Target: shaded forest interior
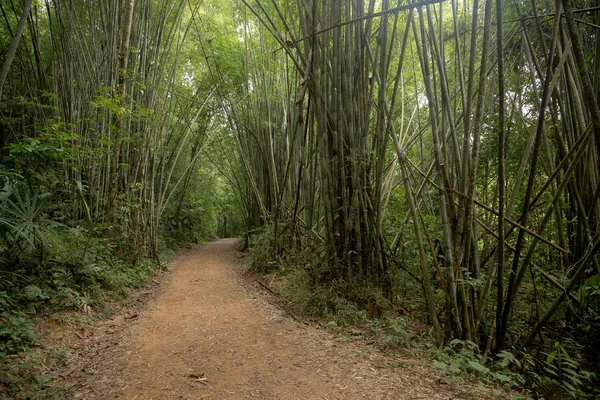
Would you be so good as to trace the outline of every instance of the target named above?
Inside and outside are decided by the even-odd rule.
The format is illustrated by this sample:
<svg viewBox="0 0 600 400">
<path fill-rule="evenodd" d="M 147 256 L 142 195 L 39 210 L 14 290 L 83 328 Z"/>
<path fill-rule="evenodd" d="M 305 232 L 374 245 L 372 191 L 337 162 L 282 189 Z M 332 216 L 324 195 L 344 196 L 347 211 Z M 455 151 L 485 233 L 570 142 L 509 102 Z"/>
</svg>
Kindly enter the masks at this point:
<svg viewBox="0 0 600 400">
<path fill-rule="evenodd" d="M 406 319 L 398 311 L 407 309 L 427 326 L 425 339 L 438 359 L 436 368 L 451 374 L 461 371 L 513 387 L 526 387 L 538 398 L 558 393 L 566 398 L 592 398 L 597 395 L 600 358 L 600 65 L 600 7 L 581 1 L 426 0 L 413 2 L 382 0 L 238 0 L 234 1 L 14 0 L 0 3 L 0 184 L 0 359 L 21 350 L 33 338 L 28 318 L 42 310 L 72 308 L 84 311 L 101 304 L 104 293 L 141 285 L 164 254 L 184 245 L 220 237 L 242 237 L 253 270 L 276 277 L 283 297 L 304 314 L 358 324 L 380 316 L 382 330 Z"/>
</svg>

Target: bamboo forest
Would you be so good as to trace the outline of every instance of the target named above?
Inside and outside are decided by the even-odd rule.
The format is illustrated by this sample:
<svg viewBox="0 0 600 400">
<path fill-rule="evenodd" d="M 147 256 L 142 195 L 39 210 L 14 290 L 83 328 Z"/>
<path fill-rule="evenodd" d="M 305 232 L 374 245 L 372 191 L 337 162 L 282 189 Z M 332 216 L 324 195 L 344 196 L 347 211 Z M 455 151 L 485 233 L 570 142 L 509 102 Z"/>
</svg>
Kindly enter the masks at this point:
<svg viewBox="0 0 600 400">
<path fill-rule="evenodd" d="M 380 394 L 334 389 L 326 395 L 271 392 L 257 383 L 245 393 L 221 390 L 214 373 L 184 372 L 197 392 L 165 392 L 153 398 L 347 398 L 351 399 L 470 398 L 593 399 L 600 395 L 600 62 L 600 5 L 580 0 L 96 0 L 2 0 L 0 12 L 0 398 L 115 398 L 81 391 L 86 370 L 76 348 L 100 339 L 89 332 L 123 312 L 123 324 L 142 325 L 154 306 L 130 309 L 138 297 L 168 296 L 187 254 L 196 251 L 197 269 L 222 257 L 209 254 L 224 245 L 244 263 L 233 297 L 248 289 L 265 295 L 276 310 L 256 308 L 257 313 L 283 312 L 286 323 L 327 334 L 343 352 L 361 344 L 380 357 L 415 359 L 442 391 L 470 387 L 482 393 L 415 397 L 384 386 L 398 374 L 410 378 L 412 362 L 387 362 Z M 199 294 L 215 296 L 215 304 L 237 304 L 209 280 L 211 270 L 197 270 Z M 194 292 L 181 288 L 181 309 L 203 310 Z M 147 392 L 130 392 L 125 381 L 120 398 L 152 398 Z M 158 342 L 173 341 L 174 326 Z M 198 319 L 197 328 L 208 329 L 208 317 Z M 58 331 L 70 338 L 56 343 Z M 224 277 L 237 268 L 225 265 Z"/>
</svg>

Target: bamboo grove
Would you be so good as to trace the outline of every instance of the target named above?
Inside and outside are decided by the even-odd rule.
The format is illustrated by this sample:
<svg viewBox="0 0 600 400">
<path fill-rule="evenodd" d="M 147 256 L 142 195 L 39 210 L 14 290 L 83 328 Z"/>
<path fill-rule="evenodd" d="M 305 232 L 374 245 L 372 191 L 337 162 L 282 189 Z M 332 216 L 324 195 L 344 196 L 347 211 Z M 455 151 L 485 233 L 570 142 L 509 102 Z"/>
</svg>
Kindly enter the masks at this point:
<svg viewBox="0 0 600 400">
<path fill-rule="evenodd" d="M 412 262 L 403 258 L 407 245 L 415 260 L 412 277 L 420 282 L 435 340 L 439 343 L 455 338 L 476 341 L 484 354 L 508 347 L 531 348 L 546 327 L 555 331 L 563 317 L 572 321 L 574 330 L 597 326 L 598 306 L 594 283 L 598 278 L 600 137 L 598 105 L 600 61 L 595 57 L 598 10 L 570 2 L 435 1 L 286 1 L 246 0 L 238 16 L 247 80 L 233 93 L 220 93 L 235 136 L 246 178 L 244 196 L 250 226 L 269 225 L 272 230 L 273 257 L 285 258 L 292 248 L 301 251 L 315 282 L 362 282 L 379 288 L 392 299 L 397 272 Z"/>
<path fill-rule="evenodd" d="M 192 47 L 185 37 L 190 32 L 192 16 L 199 8 L 188 9 L 188 2 L 108 1 L 96 2 L 80 1 L 27 1 L 22 9 L 17 2 L 0 5 L 3 17 L 3 38 L 13 39 L 19 50 L 6 57 L 3 68 L 1 120 L 4 195 L 26 198 L 32 212 L 47 213 L 48 203 L 61 204 L 56 220 L 71 227 L 81 225 L 94 236 L 112 239 L 117 251 L 133 262 L 142 257 L 158 258 L 161 231 L 170 229 L 179 240 L 186 235 L 180 231 L 212 233 L 211 221 L 218 217 L 204 212 L 205 226 L 184 226 L 210 207 L 194 196 L 194 191 L 215 189 L 214 175 L 207 167 L 205 151 L 213 144 L 207 131 L 210 105 L 214 90 L 205 78 L 201 67 L 195 70 L 198 84 L 182 83 L 186 78 L 185 63 L 190 63 Z M 7 263 L 18 262 L 9 256 Z"/>
<path fill-rule="evenodd" d="M 436 345 L 458 339 L 475 342 L 484 356 L 506 349 L 543 348 L 547 339 L 567 334 L 580 342 L 592 361 L 599 357 L 600 309 L 600 110 L 599 9 L 580 1 L 422 0 L 242 0 L 225 3 L 202 1 L 27 0 L 1 4 L 3 65 L 0 76 L 2 166 L 1 223 L 9 227 L 1 264 L 12 265 L 25 248 L 36 249 L 32 257 L 43 264 L 43 223 L 37 201 L 51 196 L 59 206 L 43 211 L 66 226 L 85 225 L 91 236 L 105 238 L 122 254 L 158 256 L 162 231 L 203 230 L 210 219 L 224 235 L 237 231 L 235 205 L 240 204 L 247 243 L 258 232 L 268 232 L 270 258 L 306 270 L 313 285 L 358 285 L 379 291 L 390 302 L 397 298 L 404 279 L 417 282 Z M 38 228 L 27 241 L 7 215 L 15 204 L 28 205 Z M 219 195 L 219 223 L 202 200 Z M 233 192 L 214 179 L 218 172 Z"/>
</svg>

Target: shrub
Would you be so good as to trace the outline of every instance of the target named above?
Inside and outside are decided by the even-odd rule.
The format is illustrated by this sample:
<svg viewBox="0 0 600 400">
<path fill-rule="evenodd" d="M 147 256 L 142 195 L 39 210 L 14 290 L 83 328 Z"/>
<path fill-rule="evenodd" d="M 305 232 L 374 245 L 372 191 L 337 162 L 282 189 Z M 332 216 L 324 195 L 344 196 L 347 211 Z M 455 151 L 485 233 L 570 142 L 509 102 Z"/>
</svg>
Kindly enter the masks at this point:
<svg viewBox="0 0 600 400">
<path fill-rule="evenodd" d="M 0 359 L 7 355 L 21 351 L 32 342 L 37 341 L 31 323 L 25 313 L 16 311 L 9 312 L 5 311 L 0 316 Z"/>
<path fill-rule="evenodd" d="M 253 272 L 268 273 L 272 272 L 278 269 L 282 266 L 281 261 L 276 254 L 276 247 L 274 239 L 274 229 L 273 225 L 267 224 L 253 231 L 250 235 L 250 241 L 247 259 L 249 263 L 248 270 Z"/>
</svg>

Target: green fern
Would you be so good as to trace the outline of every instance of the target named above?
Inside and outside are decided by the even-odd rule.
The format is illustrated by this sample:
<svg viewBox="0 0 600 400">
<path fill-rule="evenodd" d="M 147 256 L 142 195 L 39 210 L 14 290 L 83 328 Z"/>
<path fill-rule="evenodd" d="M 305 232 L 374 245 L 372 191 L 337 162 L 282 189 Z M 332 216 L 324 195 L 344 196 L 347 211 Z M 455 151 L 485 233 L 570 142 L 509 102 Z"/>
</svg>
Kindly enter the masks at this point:
<svg viewBox="0 0 600 400">
<path fill-rule="evenodd" d="M 17 249 L 21 252 L 34 250 L 40 247 L 46 249 L 58 244 L 56 237 L 52 229 L 63 225 L 45 217 L 44 213 L 46 209 L 48 196 L 40 194 L 39 190 L 33 192 L 25 185 L 14 185 L 7 183 L 0 193 L 0 225 L 5 235 L 9 238 L 13 248 L 8 253 L 14 253 Z"/>
</svg>

